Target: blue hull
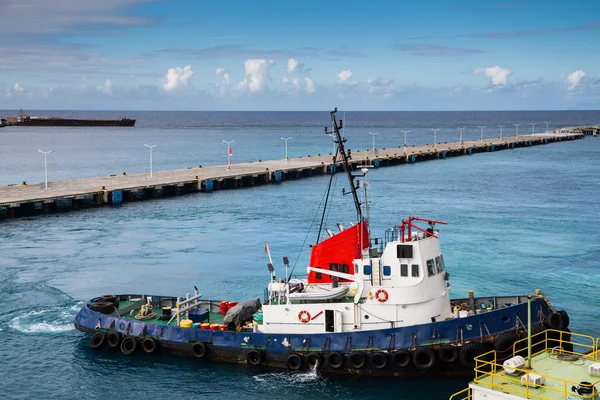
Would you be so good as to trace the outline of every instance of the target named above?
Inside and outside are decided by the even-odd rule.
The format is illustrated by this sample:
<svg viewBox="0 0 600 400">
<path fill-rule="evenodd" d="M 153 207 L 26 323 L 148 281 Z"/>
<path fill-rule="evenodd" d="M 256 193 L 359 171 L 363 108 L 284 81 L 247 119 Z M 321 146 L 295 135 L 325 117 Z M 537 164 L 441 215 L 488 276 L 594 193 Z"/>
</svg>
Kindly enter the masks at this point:
<svg viewBox="0 0 600 400">
<path fill-rule="evenodd" d="M 85 304 L 75 317 L 74 324 L 78 330 L 92 334 L 97 332 L 118 334 L 120 338 L 131 337 L 135 339 L 138 351 L 143 352 L 140 343 L 146 338 L 152 338 L 156 345 L 153 351 L 180 356 L 202 358 L 201 362 L 212 361 L 248 364 L 287 369 L 307 369 L 305 358 L 310 354 L 320 360 L 318 368 L 325 373 L 408 377 L 472 377 L 472 366 L 462 354 L 466 349 L 465 343 L 472 342 L 479 346 L 479 353 L 493 349 L 494 343 L 501 333 L 523 331 L 527 324 L 527 303 L 523 302 L 466 317 L 412 326 L 369 331 L 313 334 L 280 334 L 192 329 L 150 323 L 128 319 L 93 311 Z M 545 298 L 535 296 L 532 300 L 532 324 L 539 329 L 547 325 L 548 318 L 554 311 Z M 432 363 L 415 359 L 415 350 L 428 349 L 436 356 Z M 455 346 L 455 357 L 440 357 L 440 346 L 449 344 Z M 394 354 L 404 352 L 409 353 L 409 361 L 407 365 L 395 358 Z M 207 351 L 199 357 L 195 343 L 201 343 Z M 298 356 L 290 366 L 291 355 Z M 332 353 L 339 353 L 341 360 L 331 355 Z M 377 359 L 371 360 L 374 353 L 378 353 Z"/>
</svg>

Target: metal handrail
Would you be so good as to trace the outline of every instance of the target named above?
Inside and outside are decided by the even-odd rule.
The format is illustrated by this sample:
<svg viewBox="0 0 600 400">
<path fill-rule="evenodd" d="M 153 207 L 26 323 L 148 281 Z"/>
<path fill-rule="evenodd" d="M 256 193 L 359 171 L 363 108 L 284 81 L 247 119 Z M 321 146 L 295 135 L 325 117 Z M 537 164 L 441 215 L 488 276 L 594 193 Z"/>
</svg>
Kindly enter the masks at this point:
<svg viewBox="0 0 600 400">
<path fill-rule="evenodd" d="M 567 332 L 551 329 L 546 330 L 538 333 L 531 336 L 532 340 L 537 337 L 543 336 L 544 340 L 535 344 L 536 347 L 543 343 L 544 347 L 538 351 L 532 354 L 532 356 L 542 353 L 549 349 L 548 344 L 551 341 L 557 343 L 562 350 L 560 351 L 572 354 L 579 355 L 586 357 L 586 354 L 597 352 L 600 338 L 597 340 L 590 336 L 571 332 Z M 513 345 L 513 357 L 527 350 L 527 337 L 516 341 Z M 574 346 L 582 347 L 587 350 L 585 353 L 564 350 L 564 344 L 571 344 Z M 567 334 L 571 335 L 571 338 L 576 337 L 587 340 L 590 344 L 580 342 L 568 341 L 564 338 Z M 558 338 L 549 337 L 548 333 L 554 333 L 558 335 Z M 521 343 L 521 347 L 517 345 Z M 516 347 L 520 347 L 518 351 Z M 552 346 L 553 348 L 558 346 Z"/>
<path fill-rule="evenodd" d="M 472 399 L 472 395 L 471 390 L 470 388 L 467 388 L 453 394 L 449 399 L 450 400 L 470 400 Z M 465 395 L 466 393 L 466 397 L 460 397 L 460 398 L 457 396 Z"/>
</svg>

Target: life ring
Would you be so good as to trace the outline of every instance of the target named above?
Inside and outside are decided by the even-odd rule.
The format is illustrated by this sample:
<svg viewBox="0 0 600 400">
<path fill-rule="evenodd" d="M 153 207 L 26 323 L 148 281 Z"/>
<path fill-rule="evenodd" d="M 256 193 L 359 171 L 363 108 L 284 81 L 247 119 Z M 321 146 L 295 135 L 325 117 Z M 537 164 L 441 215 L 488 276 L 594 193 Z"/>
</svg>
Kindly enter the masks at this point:
<svg viewBox="0 0 600 400">
<path fill-rule="evenodd" d="M 382 369 L 386 367 L 388 361 L 387 356 L 385 353 L 381 352 L 375 352 L 369 355 L 369 359 L 370 365 L 371 365 L 376 369 Z"/>
<path fill-rule="evenodd" d="M 257 350 L 253 349 L 249 350 L 247 354 L 246 359 L 248 363 L 254 366 L 257 366 L 261 364 L 263 360 L 263 353 Z"/>
<path fill-rule="evenodd" d="M 349 363 L 353 368 L 358 369 L 362 368 L 365 364 L 365 357 L 363 353 L 358 351 L 356 351 L 349 354 Z"/>
<path fill-rule="evenodd" d="M 388 292 L 384 289 L 378 289 L 375 293 L 375 299 L 382 303 L 387 301 L 389 297 Z"/>
<path fill-rule="evenodd" d="M 476 342 L 470 342 L 463 345 L 460 351 L 459 358 L 460 362 L 465 366 L 472 367 L 475 365 L 475 358 L 480 355 L 484 353 L 484 347 L 482 343 Z"/>
<path fill-rule="evenodd" d="M 123 354 L 128 355 L 130 355 L 134 353 L 137 349 L 137 342 L 135 338 L 131 336 L 126 336 L 121 342 L 120 348 Z"/>
<path fill-rule="evenodd" d="M 107 334 L 107 341 L 108 345 L 112 348 L 118 348 L 121 340 L 121 336 L 118 332 L 112 331 Z"/>
<path fill-rule="evenodd" d="M 297 371 L 301 369 L 302 367 L 303 362 L 302 358 L 299 354 L 293 353 L 288 356 L 287 361 L 287 366 L 289 370 L 293 371 Z"/>
<path fill-rule="evenodd" d="M 307 365 L 311 370 L 318 369 L 322 364 L 322 358 L 320 354 L 315 352 L 312 352 L 307 355 L 305 360 Z"/>
<path fill-rule="evenodd" d="M 338 352 L 332 352 L 327 355 L 326 362 L 327 360 L 327 365 L 334 369 L 337 369 L 341 367 L 343 363 L 344 359 L 344 357 Z"/>
<path fill-rule="evenodd" d="M 104 333 L 100 332 L 96 332 L 92 336 L 89 341 L 89 346 L 94 350 L 100 350 L 106 345 L 107 339 L 106 341 L 106 336 Z"/>
<path fill-rule="evenodd" d="M 203 343 L 201 342 L 197 342 L 192 345 L 192 352 L 195 358 L 203 358 L 206 354 L 208 350 L 207 346 Z"/>
<path fill-rule="evenodd" d="M 424 347 L 420 347 L 415 350 L 412 356 L 412 360 L 416 368 L 421 370 L 425 370 L 430 368 L 434 365 L 436 360 L 434 352 L 429 348 Z"/>
<path fill-rule="evenodd" d="M 402 368 L 407 367 L 410 363 L 411 359 L 411 355 L 409 351 L 405 350 L 396 350 L 392 355 L 392 359 L 395 365 L 398 367 Z"/>
<path fill-rule="evenodd" d="M 151 337 L 147 337 L 143 339 L 142 344 L 142 349 L 147 353 L 152 353 L 157 349 L 158 345 L 157 341 Z"/>
<path fill-rule="evenodd" d="M 439 348 L 438 353 L 439 359 L 444 362 L 447 363 L 451 363 L 455 362 L 458 358 L 458 351 L 456 347 L 452 345 L 443 345 Z"/>
<path fill-rule="evenodd" d="M 302 322 L 302 323 L 306 323 L 310 321 L 311 317 L 310 313 L 308 311 L 304 310 L 303 310 L 298 313 L 298 320 Z"/>
</svg>

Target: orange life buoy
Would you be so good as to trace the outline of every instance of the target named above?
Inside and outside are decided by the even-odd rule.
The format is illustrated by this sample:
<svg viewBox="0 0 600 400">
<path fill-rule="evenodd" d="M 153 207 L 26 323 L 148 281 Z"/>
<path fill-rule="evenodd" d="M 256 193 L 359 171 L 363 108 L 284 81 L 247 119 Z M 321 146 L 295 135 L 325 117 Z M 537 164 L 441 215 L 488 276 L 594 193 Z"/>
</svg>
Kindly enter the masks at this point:
<svg viewBox="0 0 600 400">
<path fill-rule="evenodd" d="M 301 310 L 298 315 L 298 319 L 303 323 L 308 323 L 306 322 L 310 321 L 311 317 L 309 312 L 305 310 Z"/>
<path fill-rule="evenodd" d="M 378 301 L 383 303 L 383 302 L 387 301 L 389 296 L 388 295 L 387 291 L 384 289 L 378 289 L 375 293 L 375 297 Z"/>
</svg>

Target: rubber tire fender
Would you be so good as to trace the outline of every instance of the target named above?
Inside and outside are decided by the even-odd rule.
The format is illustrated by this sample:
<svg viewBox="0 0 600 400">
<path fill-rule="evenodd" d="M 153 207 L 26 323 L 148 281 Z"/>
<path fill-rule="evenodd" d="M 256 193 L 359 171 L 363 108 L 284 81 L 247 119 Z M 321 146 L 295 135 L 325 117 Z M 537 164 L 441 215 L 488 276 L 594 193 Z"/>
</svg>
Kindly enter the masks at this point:
<svg viewBox="0 0 600 400">
<path fill-rule="evenodd" d="M 118 348 L 120 344 L 121 340 L 121 336 L 118 332 L 112 331 L 107 334 L 107 344 L 112 348 Z"/>
<path fill-rule="evenodd" d="M 104 301 L 98 301 L 91 303 L 88 308 L 94 311 L 99 312 L 103 314 L 109 314 L 113 312 L 114 310 L 114 304 L 110 302 Z"/>
<path fill-rule="evenodd" d="M 260 365 L 263 361 L 263 355 L 261 351 L 254 349 L 250 349 L 252 350 L 249 350 L 246 356 L 246 358 L 247 362 L 251 365 L 256 366 Z"/>
<path fill-rule="evenodd" d="M 97 301 L 103 302 L 107 302 L 111 303 L 116 307 L 118 308 L 119 304 L 119 301 L 117 297 L 113 295 L 102 295 Z"/>
<path fill-rule="evenodd" d="M 287 358 L 287 359 L 286 363 L 289 370 L 293 371 L 297 371 L 301 369 L 303 365 L 303 360 L 302 358 L 299 354 L 295 353 L 291 353 Z"/>
<path fill-rule="evenodd" d="M 559 313 L 562 317 L 562 321 L 563 323 L 561 328 L 559 329 L 564 331 L 568 329 L 570 323 L 570 319 L 567 312 L 563 310 L 560 310 Z"/>
<path fill-rule="evenodd" d="M 322 357 L 320 353 L 313 352 L 309 354 L 305 357 L 305 361 L 308 368 L 312 370 L 316 368 L 319 369 L 323 364 L 323 362 Z"/>
<path fill-rule="evenodd" d="M 382 369 L 386 367 L 388 362 L 388 358 L 386 353 L 381 352 L 374 352 L 369 355 L 369 362 L 372 367 L 376 369 Z"/>
<path fill-rule="evenodd" d="M 455 346 L 447 344 L 441 346 L 438 351 L 438 356 L 440 360 L 446 363 L 451 363 L 455 362 L 458 358 L 458 350 Z"/>
<path fill-rule="evenodd" d="M 557 312 L 553 312 L 555 313 L 550 314 L 543 322 L 546 327 L 550 329 L 559 330 L 564 326 L 563 316 L 559 313 Z"/>
<path fill-rule="evenodd" d="M 144 351 L 145 352 L 150 354 L 157 350 L 157 346 L 158 348 L 158 343 L 155 339 L 150 337 L 147 337 L 142 340 L 141 346 Z"/>
<path fill-rule="evenodd" d="M 340 368 L 343 364 L 344 360 L 344 358 L 342 354 L 338 352 L 332 352 L 327 355 L 326 360 L 327 365 L 332 368 L 336 369 Z"/>
<path fill-rule="evenodd" d="M 493 345 L 495 352 L 496 350 L 498 360 L 503 360 L 508 357 L 512 354 L 513 346 L 516 341 L 520 339 L 517 333 L 513 331 L 506 331 L 501 333 L 494 339 Z"/>
<path fill-rule="evenodd" d="M 426 347 L 419 347 L 414 351 L 412 355 L 412 359 L 413 363 L 417 369 L 424 370 L 430 369 L 434 365 L 436 360 L 435 353 L 430 348 Z"/>
<path fill-rule="evenodd" d="M 136 339 L 134 337 L 130 336 L 125 336 L 121 342 L 120 348 L 122 353 L 126 355 L 132 355 L 137 349 L 138 343 Z"/>
<path fill-rule="evenodd" d="M 351 367 L 355 369 L 360 369 L 364 366 L 366 362 L 366 359 L 365 354 L 359 351 L 355 351 L 350 353 L 348 357 L 348 361 Z"/>
<path fill-rule="evenodd" d="M 460 351 L 459 356 L 460 363 L 465 366 L 472 367 L 476 364 L 474 358 L 480 355 L 483 354 L 485 349 L 482 343 L 478 342 L 470 342 L 463 345 Z"/>
<path fill-rule="evenodd" d="M 195 342 L 192 346 L 192 354 L 193 354 L 195 358 L 201 359 L 201 358 L 205 357 L 208 351 L 208 347 L 202 342 Z"/>
<path fill-rule="evenodd" d="M 105 333 L 99 332 L 95 332 L 89 340 L 88 344 L 89 344 L 90 348 L 94 350 L 100 350 L 104 348 L 107 342 L 107 336 Z"/>
<path fill-rule="evenodd" d="M 394 363 L 397 367 L 403 368 L 408 366 L 410 364 L 411 360 L 411 353 L 407 350 L 396 350 L 392 355 L 392 359 Z"/>
</svg>

